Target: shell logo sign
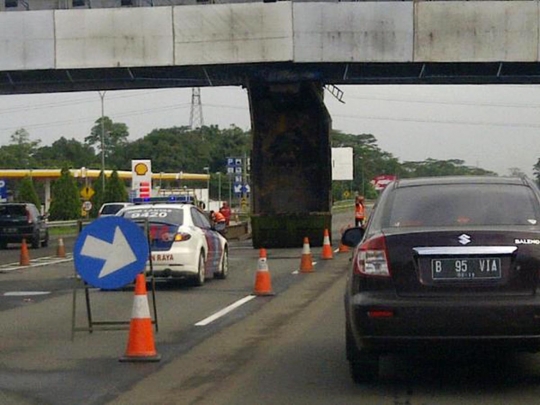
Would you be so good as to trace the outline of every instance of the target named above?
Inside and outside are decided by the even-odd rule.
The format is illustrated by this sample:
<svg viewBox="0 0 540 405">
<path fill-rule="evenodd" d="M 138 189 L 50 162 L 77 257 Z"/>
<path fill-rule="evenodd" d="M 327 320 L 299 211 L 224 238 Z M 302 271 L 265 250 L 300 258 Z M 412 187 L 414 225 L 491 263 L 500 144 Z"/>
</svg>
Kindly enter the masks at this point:
<svg viewBox="0 0 540 405">
<path fill-rule="evenodd" d="M 134 167 L 134 171 L 137 175 L 144 176 L 148 171 L 149 173 L 149 169 L 146 163 L 139 162 L 141 163 L 137 163 Z"/>
<path fill-rule="evenodd" d="M 151 160 L 132 160 L 132 196 L 136 198 L 140 198 L 151 197 L 152 183 L 152 179 Z"/>
</svg>

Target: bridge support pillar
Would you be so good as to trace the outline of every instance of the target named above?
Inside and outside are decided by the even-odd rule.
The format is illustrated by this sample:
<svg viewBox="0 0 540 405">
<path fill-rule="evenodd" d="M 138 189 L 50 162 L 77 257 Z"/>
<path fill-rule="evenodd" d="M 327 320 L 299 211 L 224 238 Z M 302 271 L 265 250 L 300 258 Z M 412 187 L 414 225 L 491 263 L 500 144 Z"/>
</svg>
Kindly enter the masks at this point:
<svg viewBox="0 0 540 405">
<path fill-rule="evenodd" d="M 252 216 L 251 221 L 254 248 L 266 247 L 271 248 L 302 247 L 304 237 L 308 237 L 312 246 L 322 246 L 324 229 L 331 231 L 331 156 L 330 135 L 331 119 L 323 100 L 323 88 L 320 83 L 306 82 L 283 84 L 273 84 L 265 82 L 250 82 L 248 88 L 253 136 L 253 149 L 251 163 Z"/>
</svg>

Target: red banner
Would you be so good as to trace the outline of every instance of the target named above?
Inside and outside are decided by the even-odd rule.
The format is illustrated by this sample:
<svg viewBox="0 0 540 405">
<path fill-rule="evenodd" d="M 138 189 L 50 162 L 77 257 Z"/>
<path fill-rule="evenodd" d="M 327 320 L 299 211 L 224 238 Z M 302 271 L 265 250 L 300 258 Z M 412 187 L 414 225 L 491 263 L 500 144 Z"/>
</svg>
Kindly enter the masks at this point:
<svg viewBox="0 0 540 405">
<path fill-rule="evenodd" d="M 376 191 L 381 191 L 392 181 L 396 180 L 397 177 L 394 175 L 380 175 L 376 177 L 370 182 L 372 183 Z"/>
</svg>

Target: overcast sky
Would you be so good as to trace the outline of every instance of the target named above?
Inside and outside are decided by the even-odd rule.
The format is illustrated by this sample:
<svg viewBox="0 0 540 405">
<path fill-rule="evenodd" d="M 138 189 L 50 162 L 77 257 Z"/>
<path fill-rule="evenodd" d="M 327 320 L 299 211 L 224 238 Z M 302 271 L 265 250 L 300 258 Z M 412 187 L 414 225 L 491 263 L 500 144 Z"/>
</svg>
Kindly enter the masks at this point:
<svg viewBox="0 0 540 405">
<path fill-rule="evenodd" d="M 480 167 L 504 175 L 509 173 L 509 168 L 518 168 L 529 176 L 533 176 L 533 167 L 540 157 L 540 87 L 509 85 L 479 86 L 376 85 L 372 86 L 342 86 L 344 105 L 325 92 L 325 101 L 333 121 L 333 129 L 352 134 L 368 133 L 375 136 L 381 149 L 391 153 L 401 161 L 421 161 L 428 158 L 464 160 L 467 165 Z M 19 96 L 11 95 L 0 96 L 0 145 L 8 144 L 11 136 L 18 128 L 26 128 L 32 140 L 41 140 L 41 145 L 48 145 L 63 136 L 68 139 L 74 138 L 82 142 L 101 113 L 101 101 L 98 91 L 81 93 L 63 93 Z M 128 127 L 131 141 L 142 137 L 154 129 L 189 125 L 192 88 L 147 90 L 109 91 L 105 94 L 105 114 L 115 122 L 124 122 Z M 201 88 L 201 99 L 204 125 L 217 125 L 222 129 L 234 125 L 246 130 L 251 128 L 246 90 L 239 87 Z"/>
</svg>

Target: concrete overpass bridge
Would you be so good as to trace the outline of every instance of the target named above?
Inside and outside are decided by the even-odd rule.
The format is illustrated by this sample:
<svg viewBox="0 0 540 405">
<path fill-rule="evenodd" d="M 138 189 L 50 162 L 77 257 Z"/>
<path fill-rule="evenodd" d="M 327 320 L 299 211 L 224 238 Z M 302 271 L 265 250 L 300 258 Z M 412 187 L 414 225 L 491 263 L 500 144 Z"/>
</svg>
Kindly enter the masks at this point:
<svg viewBox="0 0 540 405">
<path fill-rule="evenodd" d="M 331 176 L 329 135 L 331 119 L 324 105 L 323 92 L 324 85 L 357 84 L 528 84 L 540 82 L 540 5 L 539 1 L 480 1 L 234 2 L 216 4 L 207 1 L 79 0 L 3 0 L 0 9 L 0 94 L 16 94 L 174 87 L 243 86 L 248 90 L 253 132 L 252 180 L 253 246 L 278 247 L 301 246 L 303 237 L 309 235 L 312 245 L 322 244 L 323 228 L 330 228 Z"/>
</svg>

